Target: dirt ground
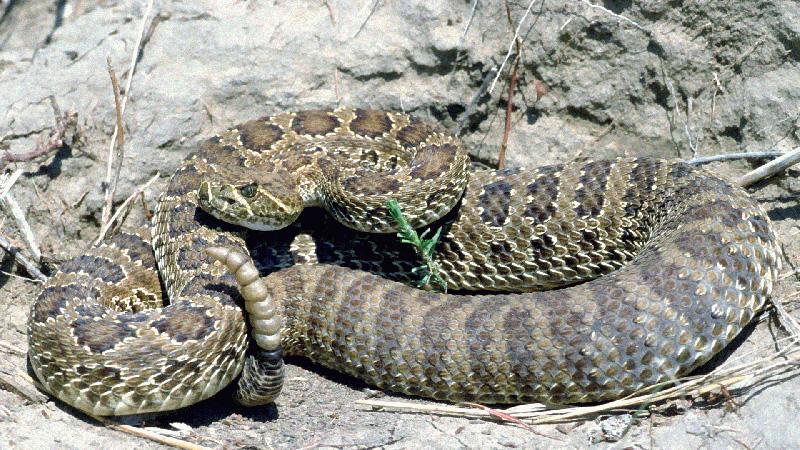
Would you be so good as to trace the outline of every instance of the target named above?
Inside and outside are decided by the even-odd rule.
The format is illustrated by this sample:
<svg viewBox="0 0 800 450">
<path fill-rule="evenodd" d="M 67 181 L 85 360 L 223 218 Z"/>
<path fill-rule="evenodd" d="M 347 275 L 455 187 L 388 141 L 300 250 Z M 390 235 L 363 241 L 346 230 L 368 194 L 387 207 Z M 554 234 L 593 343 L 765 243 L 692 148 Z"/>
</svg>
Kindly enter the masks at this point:
<svg viewBox="0 0 800 450">
<path fill-rule="evenodd" d="M 107 70 L 108 59 L 126 91 L 132 56 L 137 60 L 124 116 L 125 154 L 116 204 L 157 173 L 161 175 L 126 219 L 130 225 L 140 224 L 181 159 L 201 140 L 245 120 L 283 111 L 323 107 L 367 107 L 409 112 L 459 130 L 476 160 L 496 165 L 503 138 L 510 80 L 514 78 L 506 165 L 528 167 L 575 158 L 645 155 L 685 159 L 740 152 L 783 152 L 800 146 L 800 3 L 785 1 L 657 1 L 517 1 L 439 0 L 396 2 L 382 0 L 156 1 L 148 15 L 147 1 L 88 0 L 47 2 L 4 0 L 0 22 L 0 151 L 21 158 L 49 140 L 59 117 L 74 112 L 76 120 L 53 151 L 6 167 L 23 171 L 12 190 L 47 262 L 80 254 L 99 229 L 109 145 L 115 122 L 114 100 Z M 418 449 L 576 449 L 779 449 L 800 447 L 800 381 L 794 369 L 730 389 L 731 401 L 722 394 L 682 399 L 641 411 L 624 437 L 615 442 L 613 430 L 632 418 L 629 411 L 529 429 L 490 421 L 429 414 L 377 411 L 354 403 L 376 394 L 359 381 L 296 359 L 289 361 L 287 386 L 275 405 L 247 410 L 232 403 L 228 392 L 178 412 L 150 419 L 145 425 L 173 430 L 184 441 L 221 449 Z M 40 286 L 6 254 L 0 286 L 0 449 L 157 449 L 165 445 L 107 428 L 69 407 L 37 392 L 24 378 L 27 314 Z M 796 267 L 798 251 L 798 168 L 749 189 L 768 212 L 786 249 L 788 274 Z M 732 365 L 775 353 L 788 334 L 768 311 L 717 364 Z M 759 159 L 736 159 L 707 166 L 734 179 L 766 161 Z M 774 298 L 796 317 L 797 276 L 783 279 Z M 1 234 L 29 256 L 15 220 L 4 214 Z M 389 395 L 384 398 L 422 404 L 431 402 Z"/>
</svg>

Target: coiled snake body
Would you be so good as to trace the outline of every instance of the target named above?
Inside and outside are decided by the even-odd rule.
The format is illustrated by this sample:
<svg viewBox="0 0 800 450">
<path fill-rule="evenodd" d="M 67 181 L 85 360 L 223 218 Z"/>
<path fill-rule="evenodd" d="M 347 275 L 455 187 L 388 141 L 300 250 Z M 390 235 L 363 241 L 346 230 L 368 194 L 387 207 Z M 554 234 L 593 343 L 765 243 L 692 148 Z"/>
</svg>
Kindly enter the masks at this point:
<svg viewBox="0 0 800 450">
<path fill-rule="evenodd" d="M 367 273 L 403 274 L 420 262 L 393 234 L 371 235 L 334 225 L 323 226 L 292 245 L 291 236 L 306 236 L 296 226 L 257 235 L 263 246 L 253 250 L 254 259 L 262 261 L 268 295 L 280 305 L 283 353 L 298 354 L 386 389 L 452 401 L 569 403 L 608 400 L 687 373 L 723 348 L 760 310 L 770 294 L 780 263 L 780 248 L 765 212 L 742 190 L 702 170 L 683 164 L 647 159 L 625 159 L 547 166 L 531 170 L 467 171 L 467 156 L 460 142 L 439 127 L 401 115 L 361 110 L 297 112 L 253 121 L 210 139 L 187 158 L 157 205 L 151 247 L 147 229 L 116 236 L 63 265 L 34 302 L 29 322 L 29 357 L 35 374 L 50 393 L 82 410 L 100 415 L 136 413 L 179 408 L 213 395 L 241 373 L 249 343 L 237 284 L 228 270 L 203 252 L 210 245 L 247 253 L 243 231 L 198 209 L 199 202 L 223 219 L 266 230 L 290 223 L 306 205 L 320 205 L 349 227 L 387 233 L 395 227 L 385 208 L 388 198 L 396 198 L 414 227 L 445 227 L 435 255 L 450 290 L 484 292 L 454 295 L 420 290 Z"/>
</svg>

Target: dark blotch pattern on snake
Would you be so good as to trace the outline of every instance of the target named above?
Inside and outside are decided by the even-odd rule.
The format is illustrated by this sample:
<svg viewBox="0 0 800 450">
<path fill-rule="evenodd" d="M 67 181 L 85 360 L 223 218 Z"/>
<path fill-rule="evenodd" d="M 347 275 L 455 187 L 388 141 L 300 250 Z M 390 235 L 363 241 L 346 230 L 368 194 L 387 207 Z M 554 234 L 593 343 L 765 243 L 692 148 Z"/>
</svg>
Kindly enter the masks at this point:
<svg viewBox="0 0 800 450">
<path fill-rule="evenodd" d="M 117 235 L 65 265 L 47 283 L 33 307 L 29 321 L 30 359 L 36 374 L 49 393 L 94 415 L 125 414 L 178 408 L 209 397 L 236 378 L 245 366 L 259 368 L 258 351 L 249 346 L 238 286 L 231 273 L 204 253 L 206 247 L 224 247 L 246 253 L 246 243 L 264 274 L 268 297 L 279 304 L 284 354 L 299 354 L 385 389 L 453 401 L 574 403 L 610 400 L 687 373 L 723 348 L 754 316 L 768 299 L 780 266 L 780 249 L 765 212 L 741 188 L 687 164 L 647 159 L 618 159 L 523 169 L 468 172 L 464 145 L 439 127 L 406 116 L 375 111 L 341 110 L 292 113 L 253 121 L 210 139 L 188 157 L 160 200 L 154 219 L 152 249 L 148 229 Z M 406 282 L 418 260 L 391 232 L 395 225 L 385 208 L 388 197 L 397 199 L 415 227 L 445 227 L 435 256 L 452 291 L 483 291 L 478 295 L 452 295 L 420 290 L 368 273 L 377 272 Z M 200 201 L 225 220 L 266 230 L 290 223 L 307 206 L 321 206 L 355 232 L 310 209 L 300 216 L 301 224 L 270 232 L 245 232 L 198 209 Z M 247 204 L 244 210 L 224 211 L 229 205 Z M 158 306 L 166 295 L 169 306 Z"/>
</svg>

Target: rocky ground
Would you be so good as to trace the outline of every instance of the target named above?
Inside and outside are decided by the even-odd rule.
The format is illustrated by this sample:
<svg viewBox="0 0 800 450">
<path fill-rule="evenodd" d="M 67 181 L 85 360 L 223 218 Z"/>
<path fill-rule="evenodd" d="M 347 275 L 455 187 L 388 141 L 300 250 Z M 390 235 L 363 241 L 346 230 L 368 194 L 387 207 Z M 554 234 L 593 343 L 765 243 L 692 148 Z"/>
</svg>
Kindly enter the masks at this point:
<svg viewBox="0 0 800 450">
<path fill-rule="evenodd" d="M 409 112 L 459 129 L 476 160 L 497 165 L 504 130 L 510 80 L 515 74 L 506 165 L 532 166 L 583 157 L 646 155 L 685 159 L 737 152 L 787 151 L 797 147 L 800 98 L 800 5 L 786 1 L 611 1 L 579 0 L 527 2 L 433 0 L 416 2 L 312 0 L 174 2 L 156 1 L 141 30 L 148 2 L 103 0 L 45 2 L 5 0 L 0 25 L 0 151 L 26 161 L 8 164 L 23 173 L 12 189 L 47 261 L 80 254 L 99 229 L 108 149 L 116 118 L 106 60 L 126 87 L 132 55 L 137 59 L 124 117 L 125 153 L 116 204 L 157 173 L 162 174 L 127 219 L 131 226 L 141 222 L 178 162 L 201 140 L 239 122 L 277 112 L 320 107 L 370 107 Z M 379 411 L 354 404 L 371 395 L 361 382 L 298 360 L 288 366 L 288 384 L 275 406 L 253 409 L 238 408 L 224 395 L 176 413 L 154 419 L 149 425 L 182 430 L 182 439 L 213 448 L 478 448 L 782 449 L 800 447 L 800 380 L 791 371 L 731 389 L 732 402 L 721 395 L 688 398 L 644 410 L 619 442 L 603 430 L 630 419 L 626 412 L 530 429 L 477 419 Z M 164 445 L 106 428 L 69 407 L 40 395 L 24 380 L 27 313 L 39 286 L 5 255 L 0 280 L 0 449 L 160 448 Z M 798 258 L 798 168 L 750 189 L 767 210 L 785 246 L 791 273 Z M 767 312 L 722 365 L 751 361 L 781 349 L 786 330 Z M 46 143 L 70 112 L 76 116 L 53 151 L 30 159 L 25 155 Z M 736 178 L 765 161 L 735 160 L 708 165 L 714 170 Z M 781 282 L 776 297 L 792 315 L 799 281 L 790 275 Z M 15 220 L 3 219 L 2 232 L 16 247 L 24 248 Z M 509 48 L 521 55 L 518 65 L 506 58 Z M 146 36 L 137 54 L 137 39 Z M 520 47 L 513 45 L 517 28 Z"/>
</svg>

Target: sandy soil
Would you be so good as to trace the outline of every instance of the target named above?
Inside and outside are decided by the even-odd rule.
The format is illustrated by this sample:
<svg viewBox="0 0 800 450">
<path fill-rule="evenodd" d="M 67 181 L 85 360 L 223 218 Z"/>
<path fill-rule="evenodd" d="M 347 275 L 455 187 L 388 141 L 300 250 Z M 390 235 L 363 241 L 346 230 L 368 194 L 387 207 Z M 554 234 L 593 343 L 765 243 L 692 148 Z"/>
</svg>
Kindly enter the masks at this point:
<svg viewBox="0 0 800 450">
<path fill-rule="evenodd" d="M 513 63 L 504 65 L 493 89 L 494 69 L 502 65 L 520 20 L 521 55 L 513 97 L 507 165 L 533 166 L 583 156 L 650 155 L 683 159 L 735 152 L 784 151 L 797 147 L 800 104 L 800 5 L 787 1 L 706 2 L 606 2 L 595 8 L 586 0 L 539 2 L 509 2 L 509 22 L 504 2 L 439 0 L 412 2 L 310 0 L 257 2 L 215 0 L 206 2 L 157 1 L 146 23 L 146 38 L 134 75 L 124 119 L 126 152 L 118 194 L 120 200 L 158 172 L 161 176 L 126 222 L 140 224 L 172 171 L 195 144 L 227 126 L 272 113 L 313 107 L 375 107 L 408 112 L 458 128 L 476 159 L 494 165 L 501 145 Z M 180 430 L 181 439 L 213 448 L 444 448 L 519 448 L 776 449 L 800 447 L 800 378 L 786 372 L 731 390 L 735 405 L 721 395 L 687 398 L 642 411 L 621 441 L 614 442 L 611 430 L 631 419 L 629 412 L 534 428 L 537 434 L 521 427 L 474 419 L 370 410 L 354 402 L 374 395 L 362 382 L 292 359 L 286 388 L 275 405 L 250 410 L 232 404 L 226 391 L 204 403 L 148 421 L 147 425 Z M 18 1 L 0 3 L 5 12 L 0 23 L 0 150 L 20 156 L 48 139 L 56 120 L 51 97 L 63 112 L 77 113 L 77 132 L 67 132 L 62 146 L 47 155 L 8 166 L 23 172 L 12 191 L 32 228 L 47 262 L 79 254 L 98 232 L 108 147 L 116 116 L 105 62 L 108 57 L 125 87 L 147 2 L 100 0 L 71 1 L 61 10 L 49 2 Z M 39 287 L 7 256 L 3 257 L 0 288 L 0 449 L 156 449 L 163 445 L 106 428 L 78 412 L 37 392 L 24 380 L 27 313 Z M 798 258 L 798 169 L 750 189 L 768 211 L 785 246 L 790 272 Z M 768 312 L 716 364 L 731 365 L 775 353 L 786 333 Z M 739 160 L 712 164 L 713 169 L 735 178 L 764 162 Z M 782 282 L 775 297 L 793 314 L 798 281 L 793 275 Z M 13 219 L 2 221 L 2 232 L 16 247 L 25 248 Z M 542 82 L 550 91 L 536 101 Z"/>
</svg>

